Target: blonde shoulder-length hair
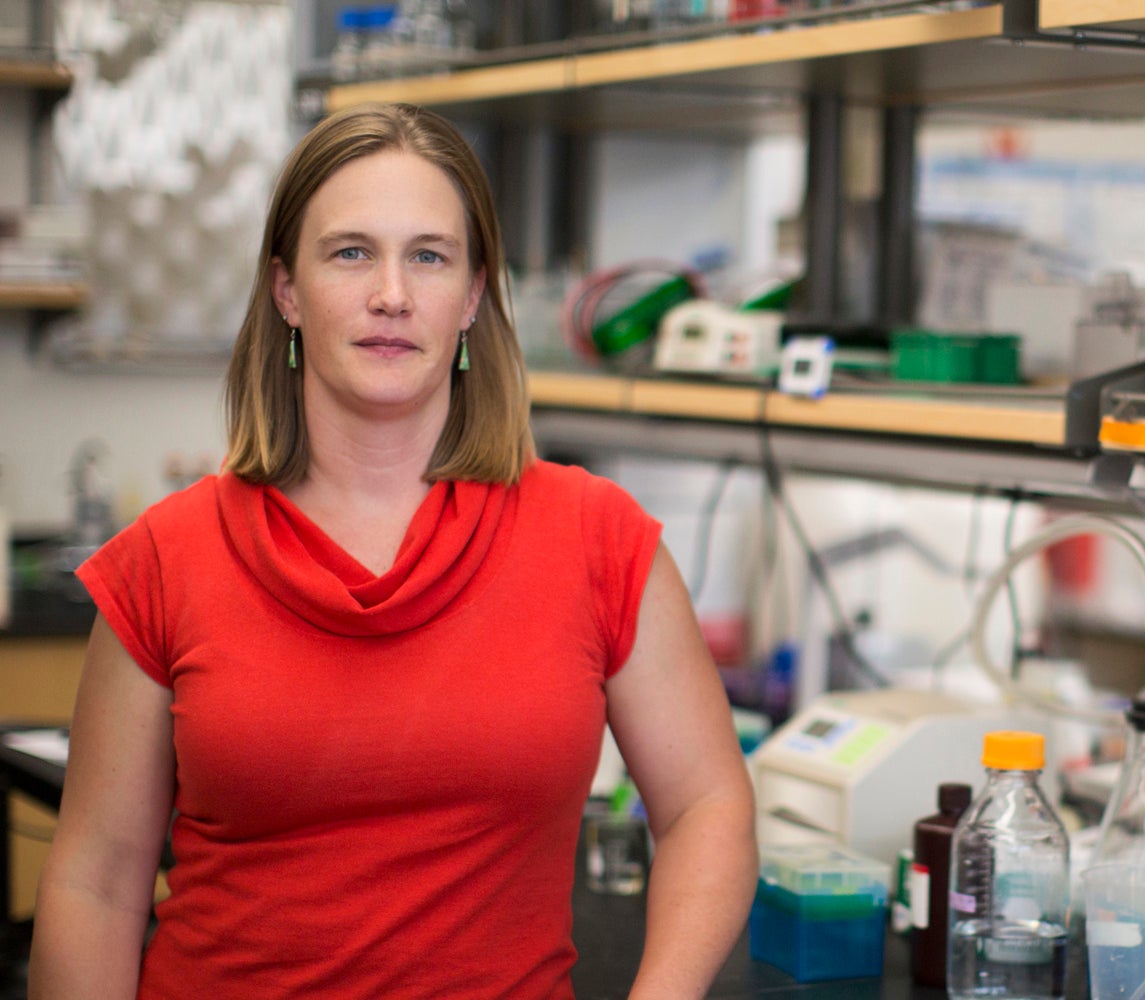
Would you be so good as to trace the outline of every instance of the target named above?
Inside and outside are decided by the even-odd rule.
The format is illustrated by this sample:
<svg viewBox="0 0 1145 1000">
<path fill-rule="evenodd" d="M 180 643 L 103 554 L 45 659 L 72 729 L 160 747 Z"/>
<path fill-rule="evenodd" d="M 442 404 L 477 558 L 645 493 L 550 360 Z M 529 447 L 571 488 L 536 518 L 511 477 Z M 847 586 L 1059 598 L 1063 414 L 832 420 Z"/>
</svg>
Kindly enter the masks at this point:
<svg viewBox="0 0 1145 1000">
<path fill-rule="evenodd" d="M 302 350 L 296 370 L 288 364 L 290 332 L 278 312 L 272 294 L 272 262 L 276 257 L 293 273 L 304 212 L 314 194 L 333 173 L 353 159 L 381 151 L 398 150 L 415 154 L 445 171 L 461 197 L 466 214 L 470 270 L 486 269 L 485 289 L 468 335 L 470 368 L 465 372 L 454 370 L 447 420 L 424 475 L 426 480 L 467 480 L 512 484 L 536 455 L 530 428 L 524 362 L 505 301 L 502 239 L 488 180 L 472 149 L 452 124 L 436 113 L 408 105 L 358 105 L 324 119 L 299 142 L 284 164 L 269 209 L 249 305 L 231 357 L 225 385 L 228 452 L 225 468 L 250 481 L 284 487 L 300 481 L 308 468 L 309 456 L 301 378 L 306 359 Z"/>
</svg>

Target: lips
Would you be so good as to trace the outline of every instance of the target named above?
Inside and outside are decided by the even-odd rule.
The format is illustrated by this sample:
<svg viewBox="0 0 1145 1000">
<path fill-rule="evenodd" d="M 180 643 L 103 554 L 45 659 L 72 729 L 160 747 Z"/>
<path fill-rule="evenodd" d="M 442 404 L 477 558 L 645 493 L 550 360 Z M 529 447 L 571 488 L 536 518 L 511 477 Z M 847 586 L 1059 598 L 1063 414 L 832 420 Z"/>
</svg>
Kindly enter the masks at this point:
<svg viewBox="0 0 1145 1000">
<path fill-rule="evenodd" d="M 416 345 L 409 341 L 401 338 L 392 338 L 380 336 L 371 336 L 359 340 L 355 342 L 356 346 L 374 348 L 409 350 L 417 350 Z"/>
</svg>

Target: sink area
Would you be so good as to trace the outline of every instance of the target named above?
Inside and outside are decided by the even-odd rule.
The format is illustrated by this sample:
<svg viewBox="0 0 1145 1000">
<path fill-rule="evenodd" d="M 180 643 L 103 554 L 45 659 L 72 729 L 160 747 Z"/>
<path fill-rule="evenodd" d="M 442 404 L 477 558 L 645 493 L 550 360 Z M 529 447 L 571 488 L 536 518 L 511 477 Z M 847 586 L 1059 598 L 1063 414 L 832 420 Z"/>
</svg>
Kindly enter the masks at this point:
<svg viewBox="0 0 1145 1000">
<path fill-rule="evenodd" d="M 10 616 L 0 635 L 65 635 L 86 634 L 94 621 L 96 610 L 85 589 L 74 574 L 75 568 L 94 551 L 94 546 L 75 545 L 68 539 L 57 536 L 28 538 L 13 537 L 12 543 L 9 578 L 10 594 Z"/>
</svg>

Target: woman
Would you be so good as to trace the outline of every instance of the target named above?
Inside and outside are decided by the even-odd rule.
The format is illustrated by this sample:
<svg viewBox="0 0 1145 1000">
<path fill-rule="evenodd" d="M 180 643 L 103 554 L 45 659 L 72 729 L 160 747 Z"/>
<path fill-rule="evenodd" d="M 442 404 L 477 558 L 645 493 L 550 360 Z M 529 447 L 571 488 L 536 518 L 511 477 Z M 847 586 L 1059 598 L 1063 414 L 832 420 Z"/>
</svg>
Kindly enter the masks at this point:
<svg viewBox="0 0 1145 1000">
<path fill-rule="evenodd" d="M 256 283 L 227 379 L 229 453 L 224 471 L 158 503 L 79 570 L 99 608 L 81 681 L 60 825 L 40 882 L 30 978 L 33 999 L 99 997 L 570 997 L 572 881 L 577 834 L 607 718 L 647 807 L 657 850 L 649 882 L 646 944 L 631 997 L 701 997 L 742 928 L 756 878 L 752 796 L 722 690 L 657 525 L 608 481 L 534 459 L 521 360 L 502 296 L 502 250 L 487 181 L 463 138 L 439 116 L 407 106 L 360 107 L 324 120 L 288 159 L 269 212 Z M 140 964 L 156 869 L 173 810 L 170 897 L 157 908 L 158 926 Z"/>
</svg>

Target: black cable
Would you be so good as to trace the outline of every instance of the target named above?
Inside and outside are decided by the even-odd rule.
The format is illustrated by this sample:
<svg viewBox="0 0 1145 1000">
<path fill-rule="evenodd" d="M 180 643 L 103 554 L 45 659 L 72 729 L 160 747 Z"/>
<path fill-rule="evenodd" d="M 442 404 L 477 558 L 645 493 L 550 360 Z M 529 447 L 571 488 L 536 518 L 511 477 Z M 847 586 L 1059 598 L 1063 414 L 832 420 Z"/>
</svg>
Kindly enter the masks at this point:
<svg viewBox="0 0 1145 1000">
<path fill-rule="evenodd" d="M 784 493 L 781 474 L 772 449 L 767 424 L 762 424 L 761 431 L 763 453 L 762 458 L 766 485 L 776 502 L 782 504 L 791 528 L 804 552 L 811 575 L 826 599 L 836 631 L 835 636 L 853 668 L 877 687 L 890 687 L 891 683 L 858 649 L 855 644 L 852 626 L 830 580 L 826 567 L 818 551 L 811 543 L 789 499 Z"/>
<path fill-rule="evenodd" d="M 781 566 L 781 553 L 779 539 L 779 523 L 777 515 L 777 505 L 766 484 L 761 482 L 761 500 L 762 504 L 761 539 L 764 562 L 760 583 L 761 591 L 768 603 L 767 621 L 773 632 L 786 637 L 791 633 L 790 603 L 781 590 L 777 596 L 772 594 Z M 778 622 L 772 619 L 772 609 L 779 596 L 784 600 L 782 621 Z M 761 477 L 766 474 L 761 472 Z"/>
<path fill-rule="evenodd" d="M 980 576 L 977 566 L 978 549 L 980 540 L 983 514 L 984 500 L 987 494 L 986 489 L 980 486 L 973 492 L 970 524 L 964 561 L 963 582 L 968 597 L 973 597 L 972 589 L 974 583 Z"/>
<path fill-rule="evenodd" d="M 697 530 L 692 568 L 693 578 L 688 588 L 693 605 L 697 605 L 706 582 L 709 567 L 712 531 L 715 518 L 732 474 L 741 464 L 738 459 L 730 458 L 720 463 L 719 472 L 701 508 L 699 525 Z"/>
<path fill-rule="evenodd" d="M 1021 622 L 1017 599 L 1017 593 L 1012 572 L 1006 580 L 1007 597 L 1011 615 L 1012 631 L 1010 671 L 1011 679 L 1016 680 L 1019 672 L 1022 652 L 1021 645 Z M 1011 497 L 1004 532 L 1004 550 L 1008 555 L 1013 549 L 1013 533 L 1016 516 L 1022 500 L 1021 493 L 1015 492 Z"/>
</svg>

